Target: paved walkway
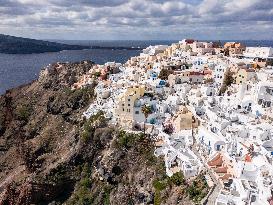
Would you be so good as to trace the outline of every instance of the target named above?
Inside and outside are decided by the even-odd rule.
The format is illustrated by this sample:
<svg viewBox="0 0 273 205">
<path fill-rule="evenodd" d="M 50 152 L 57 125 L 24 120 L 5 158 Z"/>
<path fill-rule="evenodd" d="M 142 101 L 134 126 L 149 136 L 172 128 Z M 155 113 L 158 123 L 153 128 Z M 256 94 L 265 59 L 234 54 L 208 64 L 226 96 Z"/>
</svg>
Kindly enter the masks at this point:
<svg viewBox="0 0 273 205">
<path fill-rule="evenodd" d="M 205 160 L 204 161 L 204 156 L 201 156 L 198 150 L 197 151 L 195 136 L 194 139 L 192 150 L 201 161 L 204 166 L 204 167 L 207 172 L 207 173 L 211 178 L 214 184 L 214 185 L 211 189 L 207 196 L 204 199 L 202 204 L 205 205 L 215 205 L 215 202 L 218 195 L 221 189 L 221 187 L 218 181 L 215 177 L 211 170 L 208 166 Z M 196 134 L 197 133 L 193 134 L 196 135 Z"/>
</svg>

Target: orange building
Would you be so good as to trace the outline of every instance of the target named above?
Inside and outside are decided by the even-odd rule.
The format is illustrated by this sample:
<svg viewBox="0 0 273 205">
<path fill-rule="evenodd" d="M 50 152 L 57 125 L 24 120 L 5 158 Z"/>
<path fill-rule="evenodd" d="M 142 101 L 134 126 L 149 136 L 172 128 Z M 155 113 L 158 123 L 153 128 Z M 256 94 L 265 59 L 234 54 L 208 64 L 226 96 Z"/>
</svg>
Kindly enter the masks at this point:
<svg viewBox="0 0 273 205">
<path fill-rule="evenodd" d="M 243 50 L 244 52 L 246 48 L 242 43 L 236 42 L 226 42 L 224 46 L 224 49 L 227 49 L 229 51 L 229 55 L 236 55 L 243 54 Z"/>
</svg>

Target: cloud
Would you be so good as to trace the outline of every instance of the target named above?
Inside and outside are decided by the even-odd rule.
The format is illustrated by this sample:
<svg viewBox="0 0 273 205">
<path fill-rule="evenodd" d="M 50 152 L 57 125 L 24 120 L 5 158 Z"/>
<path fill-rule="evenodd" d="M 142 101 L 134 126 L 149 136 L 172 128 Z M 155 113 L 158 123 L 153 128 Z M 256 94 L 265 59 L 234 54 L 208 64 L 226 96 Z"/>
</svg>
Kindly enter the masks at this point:
<svg viewBox="0 0 273 205">
<path fill-rule="evenodd" d="M 70 0 L 49 0 L 49 4 L 50 3 L 54 5 L 64 6 L 71 7 L 76 4 L 83 6 L 98 7 L 113 7 L 121 5 L 126 3 L 130 0 L 79 0 L 75 2 L 72 3 Z"/>
<path fill-rule="evenodd" d="M 138 38 L 158 38 L 162 39 L 171 38 L 182 38 L 186 36 L 191 37 L 207 38 L 214 35 L 214 39 L 247 38 L 258 38 L 273 39 L 271 32 L 273 20 L 273 0 L 80 0 L 72 2 L 68 0 L 0 0 L 0 32 L 11 34 L 24 35 L 39 38 L 52 38 L 67 38 L 72 39 L 76 37 L 81 38 L 97 39 L 102 38 L 123 38 L 132 39 L 136 36 Z M 141 33 L 136 35 L 136 31 Z M 250 29 L 245 30 L 241 28 Z"/>
</svg>

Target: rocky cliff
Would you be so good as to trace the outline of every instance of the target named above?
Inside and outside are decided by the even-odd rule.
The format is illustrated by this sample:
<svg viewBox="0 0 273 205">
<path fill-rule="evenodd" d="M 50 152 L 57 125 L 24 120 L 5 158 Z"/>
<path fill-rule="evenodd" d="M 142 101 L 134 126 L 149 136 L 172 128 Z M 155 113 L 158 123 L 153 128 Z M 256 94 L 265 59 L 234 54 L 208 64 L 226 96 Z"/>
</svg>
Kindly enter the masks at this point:
<svg viewBox="0 0 273 205">
<path fill-rule="evenodd" d="M 128 134 L 116 128 L 111 127 L 101 112 L 87 120 L 82 118 L 82 113 L 93 100 L 95 83 L 86 88 L 72 91 L 69 86 L 75 83 L 80 75 L 84 74 L 94 65 L 91 61 L 70 64 L 55 64 L 42 71 L 39 80 L 27 85 L 7 91 L 0 99 L 0 204 L 7 205 L 42 204 L 191 204 L 185 191 L 191 186 L 179 175 L 170 178 L 165 175 L 163 160 L 155 158 L 153 154 L 154 148 L 152 142 L 141 134 Z M 201 179 L 199 184 L 203 185 Z"/>
</svg>

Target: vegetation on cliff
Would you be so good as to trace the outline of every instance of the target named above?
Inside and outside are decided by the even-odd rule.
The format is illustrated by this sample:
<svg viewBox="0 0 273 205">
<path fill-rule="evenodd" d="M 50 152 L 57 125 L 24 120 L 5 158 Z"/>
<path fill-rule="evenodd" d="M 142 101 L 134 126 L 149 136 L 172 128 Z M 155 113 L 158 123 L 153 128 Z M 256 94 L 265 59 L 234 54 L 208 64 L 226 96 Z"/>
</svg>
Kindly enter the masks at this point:
<svg viewBox="0 0 273 205">
<path fill-rule="evenodd" d="M 227 70 L 224 76 L 223 83 L 220 89 L 219 94 L 220 95 L 224 94 L 227 90 L 229 86 L 231 86 L 232 83 L 234 83 L 233 73 L 229 70 Z"/>
</svg>

